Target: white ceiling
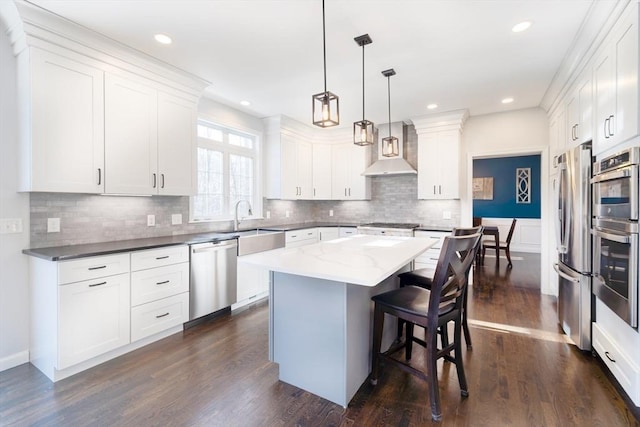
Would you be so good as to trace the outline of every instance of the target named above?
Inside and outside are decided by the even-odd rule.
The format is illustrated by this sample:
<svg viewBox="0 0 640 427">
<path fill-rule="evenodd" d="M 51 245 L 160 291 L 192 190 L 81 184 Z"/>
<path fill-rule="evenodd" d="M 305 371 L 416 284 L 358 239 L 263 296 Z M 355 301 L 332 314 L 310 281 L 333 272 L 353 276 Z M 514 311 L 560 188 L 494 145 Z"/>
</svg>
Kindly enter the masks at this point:
<svg viewBox="0 0 640 427">
<path fill-rule="evenodd" d="M 379 72 L 392 67 L 398 74 L 391 78 L 391 121 L 405 120 L 418 115 L 466 108 L 474 115 L 538 106 L 590 8 L 592 0 L 326 0 L 327 68 L 327 89 L 340 96 L 341 127 L 362 119 L 362 49 L 352 39 L 367 32 L 374 42 L 366 47 L 366 118 L 380 124 L 387 122 L 387 80 Z M 321 0 L 30 0 L 35 4 L 212 82 L 205 96 L 260 117 L 284 114 L 305 123 L 311 122 L 311 95 L 323 91 Z M 511 33 L 512 26 L 524 20 L 532 21 L 533 25 L 526 33 Z M 174 41 L 170 46 L 158 45 L 152 36 L 159 32 L 170 35 Z M 430 111 L 425 109 L 428 103 L 438 103 L 439 109 Z M 507 106 L 500 103 L 506 96 L 516 100 Z M 251 107 L 239 106 L 241 100 L 251 101 Z"/>
</svg>

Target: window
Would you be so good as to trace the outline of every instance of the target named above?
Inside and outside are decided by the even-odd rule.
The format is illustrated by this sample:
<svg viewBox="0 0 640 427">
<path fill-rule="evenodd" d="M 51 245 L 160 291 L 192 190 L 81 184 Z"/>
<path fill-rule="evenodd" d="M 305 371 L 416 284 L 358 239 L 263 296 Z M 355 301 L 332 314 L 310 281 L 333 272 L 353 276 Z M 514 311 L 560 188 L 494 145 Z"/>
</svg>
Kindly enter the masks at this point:
<svg viewBox="0 0 640 427">
<path fill-rule="evenodd" d="M 261 194 L 259 194 L 259 161 L 258 138 L 254 135 L 208 122 L 200 119 L 198 125 L 197 174 L 197 195 L 191 198 L 191 221 L 228 220 L 233 219 L 235 204 L 242 199 L 250 202 L 254 212 L 261 213 Z M 240 214 L 245 217 L 248 215 L 248 206 L 242 203 Z"/>
</svg>

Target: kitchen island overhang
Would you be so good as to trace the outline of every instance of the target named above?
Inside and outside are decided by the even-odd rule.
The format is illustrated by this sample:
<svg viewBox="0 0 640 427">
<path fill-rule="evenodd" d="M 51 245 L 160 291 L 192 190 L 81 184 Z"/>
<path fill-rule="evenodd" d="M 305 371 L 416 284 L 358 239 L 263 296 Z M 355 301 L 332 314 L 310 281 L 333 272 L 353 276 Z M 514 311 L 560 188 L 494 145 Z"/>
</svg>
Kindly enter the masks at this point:
<svg viewBox="0 0 640 427">
<path fill-rule="evenodd" d="M 242 257 L 239 261 L 240 267 L 243 263 L 261 266 L 270 270 L 269 360 L 279 364 L 279 379 L 345 407 L 370 373 L 373 306 L 371 296 L 396 288 L 398 284 L 397 274 L 410 269 L 412 261 L 435 243 L 431 239 L 357 235 L 295 248 L 285 248 Z M 389 346 L 396 338 L 396 323 L 386 321 L 382 346 Z"/>
</svg>

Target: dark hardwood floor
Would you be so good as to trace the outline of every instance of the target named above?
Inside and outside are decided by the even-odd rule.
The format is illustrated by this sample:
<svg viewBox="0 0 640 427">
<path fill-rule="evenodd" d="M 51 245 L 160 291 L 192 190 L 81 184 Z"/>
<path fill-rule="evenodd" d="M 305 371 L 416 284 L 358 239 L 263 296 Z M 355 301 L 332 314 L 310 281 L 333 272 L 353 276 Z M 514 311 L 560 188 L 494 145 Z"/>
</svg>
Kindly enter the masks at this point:
<svg viewBox="0 0 640 427">
<path fill-rule="evenodd" d="M 239 313 L 223 316 L 54 384 L 28 363 L 0 373 L 0 426 L 294 426 L 419 426 L 431 424 L 426 382 L 391 367 L 383 366 L 377 387 L 364 384 L 346 409 L 279 381 L 277 366 L 267 360 L 268 326 L 268 305 L 262 302 Z M 555 311 L 555 298 L 539 294 L 539 255 L 517 254 L 512 270 L 508 272 L 504 261 L 496 271 L 495 260 L 487 257 L 484 266 L 477 267 L 469 298 L 469 312 L 473 350 L 463 350 L 470 396 L 461 399 L 454 366 L 440 362 L 439 369 L 444 426 L 640 426 L 621 395 L 593 356 L 566 343 L 558 328 Z M 412 363 L 420 364 L 423 349 L 416 346 Z"/>
</svg>

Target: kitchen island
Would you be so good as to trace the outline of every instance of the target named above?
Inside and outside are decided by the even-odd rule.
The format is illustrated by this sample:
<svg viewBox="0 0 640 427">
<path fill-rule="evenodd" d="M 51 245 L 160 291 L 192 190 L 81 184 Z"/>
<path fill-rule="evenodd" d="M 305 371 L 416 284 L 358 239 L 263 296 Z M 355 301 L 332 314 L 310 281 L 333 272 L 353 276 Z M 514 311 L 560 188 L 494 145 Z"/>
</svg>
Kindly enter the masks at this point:
<svg viewBox="0 0 640 427">
<path fill-rule="evenodd" d="M 358 235 L 295 248 L 285 248 L 242 257 L 241 263 L 261 266 L 270 269 L 269 359 L 279 364 L 279 379 L 346 407 L 353 396 L 369 375 L 372 334 L 372 296 L 397 287 L 397 273 L 409 270 L 412 261 L 435 243 L 431 239 Z M 395 338 L 396 326 L 394 322 L 386 322 L 382 346 L 389 346 Z"/>
</svg>

